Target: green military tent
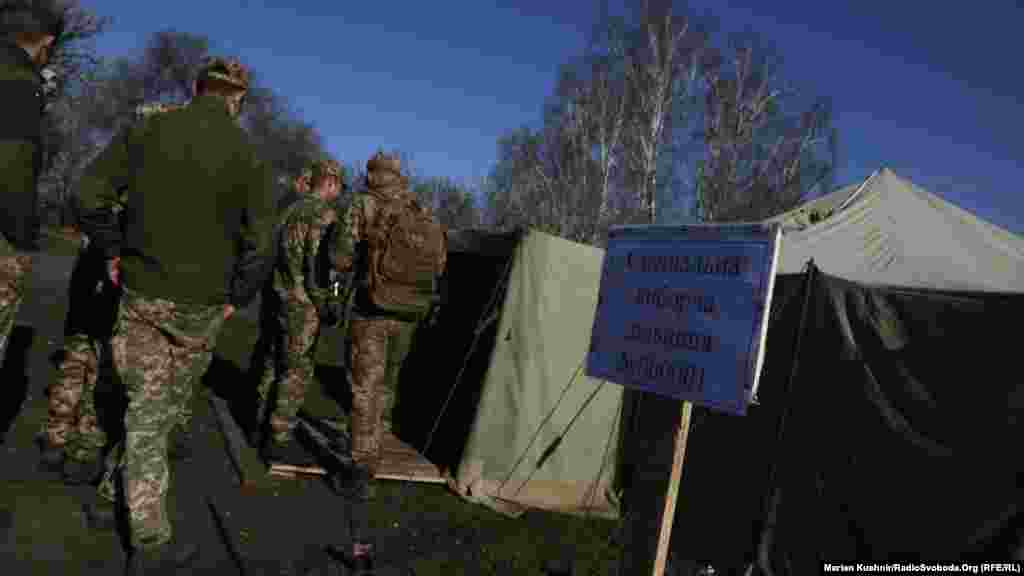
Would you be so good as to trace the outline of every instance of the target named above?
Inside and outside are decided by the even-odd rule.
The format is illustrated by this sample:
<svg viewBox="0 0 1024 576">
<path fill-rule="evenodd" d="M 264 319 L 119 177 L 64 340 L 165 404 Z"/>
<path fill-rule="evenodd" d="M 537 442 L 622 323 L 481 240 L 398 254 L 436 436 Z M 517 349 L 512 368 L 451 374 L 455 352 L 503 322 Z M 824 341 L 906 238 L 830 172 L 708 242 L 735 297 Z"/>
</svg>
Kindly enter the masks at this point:
<svg viewBox="0 0 1024 576">
<path fill-rule="evenodd" d="M 619 514 L 613 488 L 618 450 L 617 425 L 622 398 L 621 386 L 587 378 L 583 370 L 597 298 L 603 251 L 535 231 L 501 234 L 464 230 L 450 233 L 448 274 L 449 302 L 436 327 L 422 329 L 402 373 L 396 417 L 396 433 L 453 476 L 449 485 L 464 497 L 513 516 L 528 507 L 613 517 Z"/>
</svg>

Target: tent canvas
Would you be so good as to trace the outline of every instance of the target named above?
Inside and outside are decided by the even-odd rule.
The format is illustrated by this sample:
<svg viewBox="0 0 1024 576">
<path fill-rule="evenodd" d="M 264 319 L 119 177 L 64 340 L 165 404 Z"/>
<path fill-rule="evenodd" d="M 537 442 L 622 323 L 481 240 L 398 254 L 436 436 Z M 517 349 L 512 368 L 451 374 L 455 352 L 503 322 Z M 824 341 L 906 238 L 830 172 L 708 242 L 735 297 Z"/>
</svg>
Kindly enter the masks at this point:
<svg viewBox="0 0 1024 576">
<path fill-rule="evenodd" d="M 882 168 L 860 184 L 846 187 L 771 219 L 782 224 L 784 233 L 778 274 L 797 274 L 811 257 L 823 272 L 850 280 L 873 285 L 945 290 L 969 290 L 999 292 L 1024 292 L 1024 239 L 985 221 L 900 177 L 888 168 Z"/>
<path fill-rule="evenodd" d="M 402 373 L 395 418 L 397 434 L 453 474 L 451 485 L 462 496 L 513 516 L 530 507 L 615 518 L 619 512 L 612 488 L 618 452 L 618 421 L 622 398 L 621 386 L 587 378 L 582 371 L 596 304 L 603 251 L 535 231 L 502 235 L 465 231 L 451 234 L 448 272 L 449 302 L 437 326 L 419 333 Z M 429 448 L 425 443 L 436 420 L 438 427 Z M 542 466 L 537 465 L 549 449 Z M 450 390 L 453 398 L 445 407 Z"/>
</svg>

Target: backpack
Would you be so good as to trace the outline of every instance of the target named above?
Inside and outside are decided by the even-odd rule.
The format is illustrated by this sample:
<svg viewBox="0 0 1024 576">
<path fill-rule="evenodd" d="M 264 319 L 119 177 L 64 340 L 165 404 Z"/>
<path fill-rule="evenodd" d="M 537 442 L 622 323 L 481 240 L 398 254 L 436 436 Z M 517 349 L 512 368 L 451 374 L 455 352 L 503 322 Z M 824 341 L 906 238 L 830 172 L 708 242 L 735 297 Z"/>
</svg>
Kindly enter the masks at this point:
<svg viewBox="0 0 1024 576">
<path fill-rule="evenodd" d="M 401 314 L 426 315 L 436 299 L 437 279 L 442 274 L 447 250 L 447 233 L 444 227 L 436 222 L 428 211 L 423 209 L 410 193 L 398 198 L 388 197 L 369 191 L 377 202 L 373 223 L 368 234 L 368 268 L 365 281 L 370 301 L 383 311 Z"/>
</svg>

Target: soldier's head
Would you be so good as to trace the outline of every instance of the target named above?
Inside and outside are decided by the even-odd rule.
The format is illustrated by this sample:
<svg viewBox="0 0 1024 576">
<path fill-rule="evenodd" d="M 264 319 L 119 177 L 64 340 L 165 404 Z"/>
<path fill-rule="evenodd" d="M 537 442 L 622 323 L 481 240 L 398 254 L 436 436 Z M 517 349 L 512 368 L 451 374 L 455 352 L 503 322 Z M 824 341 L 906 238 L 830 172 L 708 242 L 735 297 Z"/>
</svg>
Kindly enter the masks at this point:
<svg viewBox="0 0 1024 576">
<path fill-rule="evenodd" d="M 406 184 L 405 179 L 401 172 L 401 164 L 399 159 L 395 156 L 386 154 L 382 151 L 378 151 L 375 155 L 368 160 L 366 167 L 366 185 L 370 188 L 378 188 L 396 185 L 405 186 Z"/>
<path fill-rule="evenodd" d="M 336 161 L 332 159 L 325 159 L 314 162 L 311 167 L 310 186 L 312 192 L 318 195 L 325 200 L 332 200 L 336 198 L 344 186 L 344 168 Z"/>
<path fill-rule="evenodd" d="M 246 67 L 234 59 L 218 57 L 208 57 L 200 68 L 194 83 L 194 91 L 197 96 L 212 95 L 222 98 L 227 104 L 230 114 L 237 117 L 240 112 L 243 101 L 249 86 L 249 73 Z"/>
<path fill-rule="evenodd" d="M 43 67 L 48 63 L 53 49 L 63 33 L 65 13 L 66 9 L 54 0 L 0 0 L 0 36 L 19 46 L 27 53 L 36 66 Z"/>
<path fill-rule="evenodd" d="M 293 182 L 293 186 L 295 191 L 300 194 L 303 194 L 308 192 L 310 188 L 310 180 L 312 172 L 312 168 L 306 168 L 297 176 Z"/>
</svg>

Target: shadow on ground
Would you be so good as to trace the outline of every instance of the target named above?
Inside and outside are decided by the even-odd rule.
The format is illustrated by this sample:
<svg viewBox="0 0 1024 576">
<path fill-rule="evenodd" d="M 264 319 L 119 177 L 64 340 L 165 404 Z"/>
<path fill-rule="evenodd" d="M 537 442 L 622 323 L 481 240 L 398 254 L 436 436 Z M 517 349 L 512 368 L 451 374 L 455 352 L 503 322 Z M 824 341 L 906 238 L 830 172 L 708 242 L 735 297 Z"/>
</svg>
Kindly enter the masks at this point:
<svg viewBox="0 0 1024 576">
<path fill-rule="evenodd" d="M 0 380 L 3 384 L 0 388 L 0 438 L 5 438 L 28 395 L 30 380 L 28 372 L 29 360 L 29 352 L 34 339 L 35 331 L 31 326 L 15 325 L 10 334 L 6 352 L 0 372 Z"/>
</svg>

